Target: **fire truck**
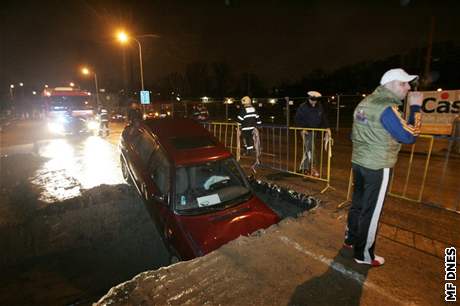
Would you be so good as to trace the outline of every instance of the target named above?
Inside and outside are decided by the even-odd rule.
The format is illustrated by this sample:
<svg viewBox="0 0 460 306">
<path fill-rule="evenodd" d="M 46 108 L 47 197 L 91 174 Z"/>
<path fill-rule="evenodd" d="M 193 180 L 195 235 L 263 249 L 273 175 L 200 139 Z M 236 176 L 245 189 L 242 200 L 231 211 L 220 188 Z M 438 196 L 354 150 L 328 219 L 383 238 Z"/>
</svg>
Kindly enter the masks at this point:
<svg viewBox="0 0 460 306">
<path fill-rule="evenodd" d="M 72 87 L 58 87 L 50 89 L 46 88 L 43 92 L 42 96 L 44 100 L 44 104 L 46 109 L 46 116 L 50 132 L 57 134 L 74 134 L 85 134 L 94 133 L 94 131 L 98 129 L 98 123 L 96 120 L 96 116 L 95 103 L 94 103 L 90 92 Z"/>
</svg>

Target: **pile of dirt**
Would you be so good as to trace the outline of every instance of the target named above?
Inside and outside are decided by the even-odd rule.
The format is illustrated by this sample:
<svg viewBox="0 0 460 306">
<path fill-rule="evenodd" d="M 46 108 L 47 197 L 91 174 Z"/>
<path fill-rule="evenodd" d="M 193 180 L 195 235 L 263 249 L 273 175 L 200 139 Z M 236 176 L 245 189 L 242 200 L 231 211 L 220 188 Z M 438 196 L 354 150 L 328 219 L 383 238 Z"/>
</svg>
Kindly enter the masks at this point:
<svg viewBox="0 0 460 306">
<path fill-rule="evenodd" d="M 379 240 L 379 250 L 385 254 L 388 262 L 383 268 L 373 269 L 354 263 L 351 252 L 341 249 L 344 225 L 320 208 L 312 211 L 306 212 L 298 218 L 286 218 L 278 224 L 247 237 L 240 237 L 208 255 L 153 271 L 147 271 L 138 275 L 131 280 L 112 288 L 96 305 L 294 305 L 434 305 L 441 301 L 440 284 L 443 279 L 440 260 L 388 240 Z"/>
</svg>

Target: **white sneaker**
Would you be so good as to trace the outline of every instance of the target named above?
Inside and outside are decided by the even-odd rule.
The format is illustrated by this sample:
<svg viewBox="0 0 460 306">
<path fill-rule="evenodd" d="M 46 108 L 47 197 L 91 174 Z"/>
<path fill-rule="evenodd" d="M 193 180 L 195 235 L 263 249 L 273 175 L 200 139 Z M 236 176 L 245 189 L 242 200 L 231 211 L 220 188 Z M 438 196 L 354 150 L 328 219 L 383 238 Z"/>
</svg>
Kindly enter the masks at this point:
<svg viewBox="0 0 460 306">
<path fill-rule="evenodd" d="M 354 258 L 355 262 L 359 263 L 360 264 L 367 264 L 372 266 L 373 267 L 377 267 L 381 266 L 385 263 L 385 259 L 383 257 L 376 255 L 374 255 L 374 259 L 373 260 L 369 262 L 370 261 L 364 261 Z"/>
</svg>

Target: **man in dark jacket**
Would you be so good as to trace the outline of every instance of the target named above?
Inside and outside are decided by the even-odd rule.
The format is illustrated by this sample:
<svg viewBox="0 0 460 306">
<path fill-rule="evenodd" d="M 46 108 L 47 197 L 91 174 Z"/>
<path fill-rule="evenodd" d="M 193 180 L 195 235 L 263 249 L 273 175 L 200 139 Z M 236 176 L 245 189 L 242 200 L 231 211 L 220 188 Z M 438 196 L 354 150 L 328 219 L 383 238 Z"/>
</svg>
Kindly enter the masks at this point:
<svg viewBox="0 0 460 306">
<path fill-rule="evenodd" d="M 310 91 L 306 94 L 308 95 L 307 100 L 299 106 L 295 115 L 295 122 L 296 126 L 304 128 L 329 128 L 329 124 L 323 106 L 317 102 L 321 97 L 320 93 L 316 91 Z M 314 157 L 314 147 L 315 131 L 306 131 L 305 129 L 302 133 L 304 147 L 302 160 L 298 169 L 305 174 L 317 177 L 320 175 L 314 167 L 315 158 Z M 329 137 L 329 130 L 325 137 Z"/>
<path fill-rule="evenodd" d="M 137 126 L 142 120 L 142 114 L 139 108 L 138 103 L 134 102 L 132 102 L 131 105 L 132 106 L 128 109 L 127 116 L 128 123 L 132 125 L 136 125 Z"/>
<path fill-rule="evenodd" d="M 129 132 L 130 130 L 130 135 L 134 135 L 134 134 L 138 129 L 143 118 L 142 112 L 141 114 L 139 103 L 133 102 L 132 101 L 131 106 L 128 110 L 127 114 L 127 118 L 128 124 L 130 127 Z"/>
</svg>

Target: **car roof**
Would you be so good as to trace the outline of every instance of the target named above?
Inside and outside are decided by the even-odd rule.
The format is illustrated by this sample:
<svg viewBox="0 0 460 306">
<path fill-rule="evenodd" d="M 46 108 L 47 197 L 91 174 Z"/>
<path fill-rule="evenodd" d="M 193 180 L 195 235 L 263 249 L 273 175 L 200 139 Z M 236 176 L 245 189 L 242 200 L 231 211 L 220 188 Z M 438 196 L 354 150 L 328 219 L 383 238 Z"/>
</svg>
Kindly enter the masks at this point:
<svg viewBox="0 0 460 306">
<path fill-rule="evenodd" d="M 179 119 L 166 118 L 162 119 L 148 119 L 142 122 L 153 134 L 157 136 L 159 141 L 171 160 L 177 165 L 186 165 L 200 163 L 230 157 L 231 153 L 213 136 L 200 124 L 190 119 Z M 191 142 L 186 140 L 197 140 L 195 145 L 190 145 Z"/>
</svg>

